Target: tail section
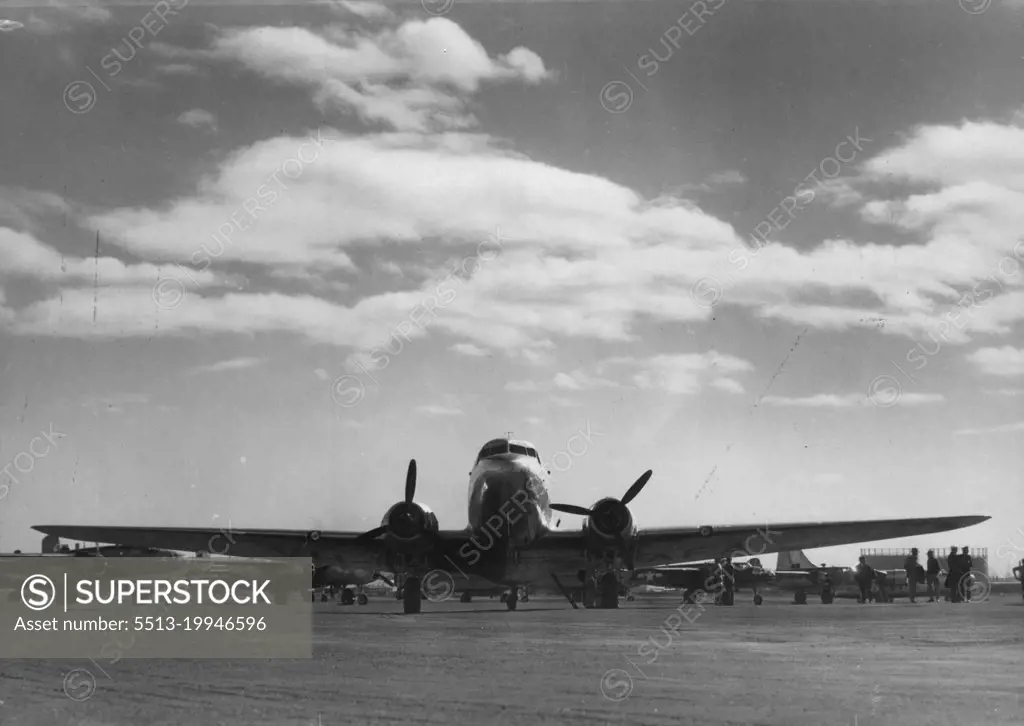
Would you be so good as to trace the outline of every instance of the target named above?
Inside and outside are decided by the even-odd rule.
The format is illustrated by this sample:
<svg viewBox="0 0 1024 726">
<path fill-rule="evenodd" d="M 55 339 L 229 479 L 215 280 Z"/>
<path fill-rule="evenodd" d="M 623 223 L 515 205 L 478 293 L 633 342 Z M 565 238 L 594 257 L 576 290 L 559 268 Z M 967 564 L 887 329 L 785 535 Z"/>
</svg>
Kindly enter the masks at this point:
<svg viewBox="0 0 1024 726">
<path fill-rule="evenodd" d="M 798 570 L 813 569 L 817 569 L 818 565 L 813 564 L 802 550 L 796 550 L 794 551 L 785 551 L 779 552 L 776 571 L 780 571 L 796 569 Z"/>
<path fill-rule="evenodd" d="M 49 535 L 43 538 L 42 543 L 41 552 L 44 554 L 49 554 L 60 551 L 60 540 L 58 536 L 53 535 Z"/>
</svg>

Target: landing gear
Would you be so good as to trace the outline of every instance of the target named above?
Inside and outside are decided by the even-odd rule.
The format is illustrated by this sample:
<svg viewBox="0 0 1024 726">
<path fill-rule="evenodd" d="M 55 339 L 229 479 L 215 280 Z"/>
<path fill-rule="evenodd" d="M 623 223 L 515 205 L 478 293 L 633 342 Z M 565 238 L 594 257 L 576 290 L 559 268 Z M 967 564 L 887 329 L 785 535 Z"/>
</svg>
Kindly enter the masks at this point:
<svg viewBox="0 0 1024 726">
<path fill-rule="evenodd" d="M 834 600 L 834 593 L 830 590 L 827 589 L 822 591 L 821 596 L 821 602 L 824 604 L 832 604 Z"/>
<path fill-rule="evenodd" d="M 762 605 L 763 601 L 763 597 L 759 594 L 755 594 L 753 600 L 755 606 L 759 606 Z"/>
<path fill-rule="evenodd" d="M 797 592 L 794 596 L 794 603 L 797 604 L 802 605 L 806 604 L 807 600 L 806 593 L 802 590 Z"/>
<path fill-rule="evenodd" d="M 507 602 L 508 598 L 508 592 L 502 592 L 500 596 L 500 602 L 505 603 Z"/>
<path fill-rule="evenodd" d="M 720 601 L 722 605 L 727 606 L 732 606 L 734 603 L 734 593 L 728 590 L 724 590 L 721 594 L 721 598 Z"/>
<path fill-rule="evenodd" d="M 417 614 L 421 612 L 422 603 L 421 596 L 421 580 L 417 577 L 409 576 L 405 580 L 402 590 L 403 608 L 405 614 Z"/>
<path fill-rule="evenodd" d="M 601 577 L 600 584 L 600 602 L 599 607 L 602 609 L 618 609 L 618 603 L 619 585 L 617 575 L 613 572 L 607 572 Z"/>
<path fill-rule="evenodd" d="M 463 592 L 460 596 L 460 603 L 470 603 L 472 598 L 471 593 L 467 592 Z"/>
<path fill-rule="evenodd" d="M 343 588 L 341 592 L 340 603 L 342 605 L 352 605 L 354 602 L 354 596 L 353 591 L 347 588 Z"/>
<path fill-rule="evenodd" d="M 364 593 L 360 592 L 357 596 L 357 601 L 358 605 L 368 605 L 368 596 Z"/>
<path fill-rule="evenodd" d="M 505 597 L 505 602 L 508 610 L 512 611 L 516 610 L 518 599 L 518 588 L 513 587 Z"/>
<path fill-rule="evenodd" d="M 590 609 L 594 608 L 598 606 L 597 587 L 593 577 L 588 577 L 585 579 L 582 596 L 582 603 L 585 609 Z"/>
<path fill-rule="evenodd" d="M 633 594 L 628 594 L 630 595 L 627 595 L 627 600 L 628 602 L 632 602 L 635 601 L 635 596 L 631 595 Z"/>
</svg>

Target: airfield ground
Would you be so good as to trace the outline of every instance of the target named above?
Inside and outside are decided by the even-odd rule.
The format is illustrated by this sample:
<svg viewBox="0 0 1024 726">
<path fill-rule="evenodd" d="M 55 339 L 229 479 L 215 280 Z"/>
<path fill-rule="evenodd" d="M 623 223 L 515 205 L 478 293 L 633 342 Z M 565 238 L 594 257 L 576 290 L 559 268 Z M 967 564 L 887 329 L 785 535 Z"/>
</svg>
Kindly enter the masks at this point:
<svg viewBox="0 0 1024 726">
<path fill-rule="evenodd" d="M 617 610 L 572 610 L 564 600 L 537 597 L 510 614 L 498 600 L 426 603 L 422 615 L 402 616 L 394 599 L 375 597 L 367 607 L 316 604 L 313 660 L 247 661 L 123 660 L 114 665 L 84 661 L 0 661 L 0 724 L 7 726 L 157 726 L 165 724 L 311 726 L 382 724 L 609 724 L 835 726 L 973 726 L 1024 723 L 1024 606 L 1019 595 L 994 595 L 988 602 L 960 605 L 907 603 L 859 605 L 852 601 L 796 606 L 775 597 L 754 608 L 745 592 L 733 608 L 709 606 L 696 620 L 667 635 L 661 631 L 678 601 L 668 597 L 639 598 Z M 96 677 L 95 693 L 79 703 L 64 694 L 64 676 L 76 668 L 89 669 Z M 652 664 L 652 636 L 663 649 Z"/>
</svg>

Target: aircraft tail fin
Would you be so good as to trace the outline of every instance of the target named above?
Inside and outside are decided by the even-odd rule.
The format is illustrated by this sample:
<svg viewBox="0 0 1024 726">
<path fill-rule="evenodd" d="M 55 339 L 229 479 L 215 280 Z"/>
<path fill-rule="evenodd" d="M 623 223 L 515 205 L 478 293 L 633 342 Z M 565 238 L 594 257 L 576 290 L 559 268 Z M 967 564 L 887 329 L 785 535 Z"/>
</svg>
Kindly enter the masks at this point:
<svg viewBox="0 0 1024 726">
<path fill-rule="evenodd" d="M 49 535 L 44 537 L 42 541 L 41 552 L 44 554 L 51 554 L 60 550 L 60 540 L 58 536 L 54 535 Z"/>
<path fill-rule="evenodd" d="M 805 553 L 801 550 L 779 552 L 776 570 L 780 571 L 796 569 L 814 569 L 819 566 L 811 562 Z"/>
</svg>

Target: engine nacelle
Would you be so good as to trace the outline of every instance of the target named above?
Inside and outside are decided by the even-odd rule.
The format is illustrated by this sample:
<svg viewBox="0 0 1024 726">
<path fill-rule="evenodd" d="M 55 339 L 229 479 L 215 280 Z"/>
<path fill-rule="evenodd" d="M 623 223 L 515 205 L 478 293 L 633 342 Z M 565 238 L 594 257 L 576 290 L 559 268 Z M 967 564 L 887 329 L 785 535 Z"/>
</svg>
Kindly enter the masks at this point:
<svg viewBox="0 0 1024 726">
<path fill-rule="evenodd" d="M 407 503 L 403 501 L 392 506 L 383 517 L 381 524 L 386 530 L 385 537 L 389 545 L 394 549 L 404 551 L 420 548 L 428 541 L 430 536 L 438 532 L 439 526 L 436 515 L 425 505 L 415 502 Z"/>
<path fill-rule="evenodd" d="M 618 555 L 630 561 L 635 548 L 637 528 L 629 508 L 619 500 L 614 498 L 606 498 L 597 502 L 592 508 L 586 524 L 588 547 L 592 555 L 603 557 L 611 553 Z"/>
</svg>

